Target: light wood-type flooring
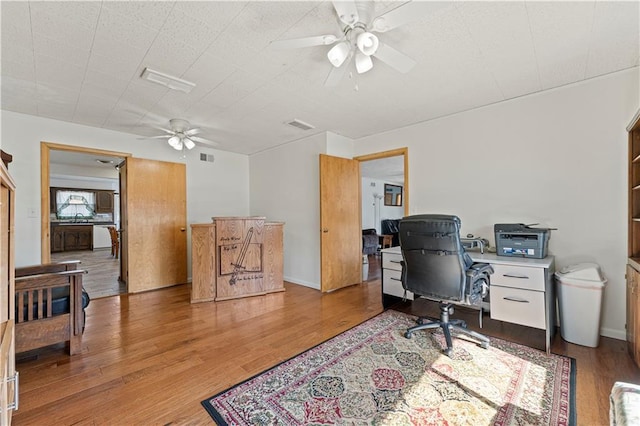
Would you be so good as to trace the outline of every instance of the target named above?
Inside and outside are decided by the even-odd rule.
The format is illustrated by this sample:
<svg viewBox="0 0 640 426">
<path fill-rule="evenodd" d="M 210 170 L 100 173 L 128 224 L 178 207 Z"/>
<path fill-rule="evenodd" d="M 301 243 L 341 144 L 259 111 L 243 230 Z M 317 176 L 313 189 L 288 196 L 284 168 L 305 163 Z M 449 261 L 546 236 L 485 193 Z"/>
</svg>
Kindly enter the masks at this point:
<svg viewBox="0 0 640 426">
<path fill-rule="evenodd" d="M 83 286 L 92 300 L 98 298 L 116 295 L 126 293 L 126 285 L 118 280 L 120 273 L 120 261 L 112 256 L 110 249 L 98 249 L 94 250 L 86 250 L 59 252 L 51 253 L 51 261 L 80 260 L 80 268 L 89 272 L 83 278 Z"/>
<path fill-rule="evenodd" d="M 285 283 L 286 292 L 221 302 L 189 304 L 189 285 L 182 285 L 150 292 L 97 299 L 87 308 L 87 323 L 80 354 L 69 358 L 60 345 L 29 353 L 16 363 L 20 374 L 20 408 L 14 417 L 14 425 L 37 424 L 75 425 L 106 424 L 113 425 L 192 424 L 213 424 L 212 420 L 199 402 L 360 323 L 382 311 L 380 279 L 373 280 L 326 294 L 302 286 Z M 608 393 L 615 380 L 640 382 L 640 373 L 627 354 L 625 342 L 603 338 L 597 350 L 564 343 L 557 334 L 552 351 L 574 357 L 577 361 L 577 405 L 579 425 L 608 425 Z M 487 315 L 482 333 L 544 347 L 544 334 L 538 330 L 492 321 Z M 435 307 L 425 300 L 396 305 L 397 309 L 418 314 L 425 313 Z M 454 317 L 465 318 L 471 328 L 478 330 L 476 314 L 458 309 Z"/>
</svg>

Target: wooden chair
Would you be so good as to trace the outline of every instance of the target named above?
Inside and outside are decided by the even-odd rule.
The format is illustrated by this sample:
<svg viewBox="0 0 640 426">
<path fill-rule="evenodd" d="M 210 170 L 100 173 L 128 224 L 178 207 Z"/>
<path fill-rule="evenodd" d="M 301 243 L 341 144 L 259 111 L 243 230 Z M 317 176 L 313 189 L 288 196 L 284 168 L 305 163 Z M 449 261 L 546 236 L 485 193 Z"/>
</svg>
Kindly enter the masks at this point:
<svg viewBox="0 0 640 426">
<path fill-rule="evenodd" d="M 109 232 L 111 239 L 111 255 L 115 257 L 116 258 L 118 258 L 119 254 L 119 242 L 118 233 L 115 227 L 116 226 L 108 226 L 107 228 Z"/>
<path fill-rule="evenodd" d="M 79 260 L 37 265 L 15 268 L 16 327 L 15 346 L 16 354 L 60 342 L 69 342 L 69 354 L 73 355 L 81 352 L 81 339 L 85 323 L 84 309 L 89 303 L 89 296 L 83 291 L 82 278 L 86 271 L 78 269 Z"/>
</svg>

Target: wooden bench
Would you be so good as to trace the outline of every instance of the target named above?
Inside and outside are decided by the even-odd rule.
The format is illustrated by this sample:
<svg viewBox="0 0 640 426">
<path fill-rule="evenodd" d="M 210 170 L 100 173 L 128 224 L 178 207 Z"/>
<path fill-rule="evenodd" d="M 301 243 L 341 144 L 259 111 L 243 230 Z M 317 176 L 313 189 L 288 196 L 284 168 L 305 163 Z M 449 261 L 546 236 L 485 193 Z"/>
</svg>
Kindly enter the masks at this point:
<svg viewBox="0 0 640 426">
<path fill-rule="evenodd" d="M 19 353 L 62 342 L 69 342 L 69 354 L 73 355 L 81 352 L 81 341 L 85 320 L 84 309 L 89 303 L 88 294 L 84 293 L 84 301 L 83 297 L 82 276 L 87 272 L 78 268 L 80 261 L 69 261 L 15 268 L 16 311 L 15 330 L 16 353 Z"/>
</svg>

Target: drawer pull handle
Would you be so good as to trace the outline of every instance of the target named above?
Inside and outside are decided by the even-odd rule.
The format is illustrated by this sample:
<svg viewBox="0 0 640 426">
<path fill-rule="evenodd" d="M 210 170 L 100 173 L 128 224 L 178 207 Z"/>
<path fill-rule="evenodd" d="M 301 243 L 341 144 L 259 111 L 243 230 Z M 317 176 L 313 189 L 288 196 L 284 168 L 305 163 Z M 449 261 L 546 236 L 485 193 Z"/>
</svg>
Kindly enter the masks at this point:
<svg viewBox="0 0 640 426">
<path fill-rule="evenodd" d="M 521 303 L 530 303 L 528 300 L 514 297 L 503 297 L 504 300 L 516 302 Z"/>
<path fill-rule="evenodd" d="M 391 276 L 390 280 L 400 281 L 401 282 L 402 280 L 398 278 L 392 277 Z"/>
<path fill-rule="evenodd" d="M 529 277 L 527 276 L 521 275 L 507 274 L 503 274 L 504 277 L 514 278 L 521 279 L 529 279 Z"/>
<path fill-rule="evenodd" d="M 394 260 L 390 260 L 390 263 L 396 263 L 400 264 L 401 262 L 402 261 Z"/>
</svg>

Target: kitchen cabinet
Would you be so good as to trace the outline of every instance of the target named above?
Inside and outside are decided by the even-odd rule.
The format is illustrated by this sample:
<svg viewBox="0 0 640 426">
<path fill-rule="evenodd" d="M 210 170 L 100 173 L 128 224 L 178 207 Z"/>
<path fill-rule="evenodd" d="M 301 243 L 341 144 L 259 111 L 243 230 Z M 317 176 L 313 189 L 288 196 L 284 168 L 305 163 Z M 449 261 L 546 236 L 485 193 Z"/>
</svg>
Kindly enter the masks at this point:
<svg viewBox="0 0 640 426">
<path fill-rule="evenodd" d="M 72 191 L 93 193 L 95 196 L 95 213 L 109 213 L 113 214 L 114 210 L 114 190 L 98 190 L 88 189 L 70 188 L 50 187 L 50 213 L 57 214 L 57 207 L 56 200 L 58 191 Z"/>
<path fill-rule="evenodd" d="M 51 251 L 54 252 L 80 250 L 93 250 L 93 225 L 53 225 L 51 233 Z"/>
<path fill-rule="evenodd" d="M 95 191 L 96 197 L 96 213 L 113 213 L 114 207 L 114 191 L 103 190 Z"/>
<path fill-rule="evenodd" d="M 59 252 L 64 251 L 64 235 L 63 228 L 53 226 L 51 234 L 51 252 Z"/>
</svg>

